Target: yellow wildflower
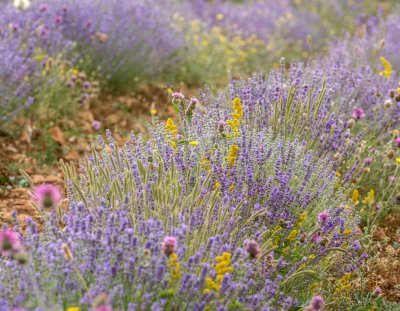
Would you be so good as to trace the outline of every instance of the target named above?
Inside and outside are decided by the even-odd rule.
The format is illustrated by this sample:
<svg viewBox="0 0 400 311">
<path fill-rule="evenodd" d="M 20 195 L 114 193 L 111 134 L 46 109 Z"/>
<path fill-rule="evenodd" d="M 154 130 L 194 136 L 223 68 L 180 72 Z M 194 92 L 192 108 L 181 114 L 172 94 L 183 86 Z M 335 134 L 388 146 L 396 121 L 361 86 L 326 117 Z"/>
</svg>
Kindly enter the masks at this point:
<svg viewBox="0 0 400 311">
<path fill-rule="evenodd" d="M 166 123 L 165 127 L 168 133 L 170 133 L 172 135 L 176 135 L 178 132 L 176 125 L 174 124 L 171 118 L 168 118 Z"/>
<path fill-rule="evenodd" d="M 226 124 L 231 127 L 231 128 L 233 132 L 233 136 L 237 137 L 239 134 L 240 121 L 243 117 L 243 108 L 240 100 L 237 96 L 233 101 L 232 107 L 234 111 L 232 114 L 233 119 L 227 120 Z"/>
<path fill-rule="evenodd" d="M 216 19 L 218 20 L 222 20 L 224 17 L 225 16 L 221 13 L 219 13 L 216 15 Z"/>
<path fill-rule="evenodd" d="M 394 131 L 393 129 L 393 135 L 397 137 L 399 134 L 399 130 L 395 129 Z"/>
<path fill-rule="evenodd" d="M 215 183 L 215 188 L 216 190 L 221 188 L 221 184 L 217 181 Z"/>
<path fill-rule="evenodd" d="M 202 169 L 203 167 L 206 171 L 210 171 L 211 167 L 211 163 L 209 159 L 207 157 L 203 157 L 202 161 L 200 162 Z"/>
<path fill-rule="evenodd" d="M 335 173 L 337 177 L 340 177 L 341 176 L 340 172 L 336 171 L 336 173 Z"/>
<path fill-rule="evenodd" d="M 237 145 L 233 145 L 231 146 L 230 146 L 228 155 L 227 160 L 231 168 L 234 165 L 237 158 L 238 153 L 240 149 Z"/>
<path fill-rule="evenodd" d="M 200 143 L 197 141 L 191 141 L 190 140 L 189 145 L 194 146 L 196 146 Z"/>
<path fill-rule="evenodd" d="M 169 258 L 169 262 L 168 264 L 171 272 L 170 283 L 172 284 L 179 280 L 180 278 L 180 265 L 178 261 L 178 257 L 177 257 L 176 253 L 172 253 Z"/>
<path fill-rule="evenodd" d="M 375 200 L 375 193 L 373 189 L 371 189 L 368 193 L 366 197 L 364 198 L 363 203 L 367 205 L 371 205 Z"/>
<path fill-rule="evenodd" d="M 315 256 L 316 255 L 313 254 L 309 255 L 308 259 L 309 258 L 311 260 L 315 258 Z"/>
<path fill-rule="evenodd" d="M 400 158 L 396 158 L 396 161 L 399 165 L 400 163 Z"/>
<path fill-rule="evenodd" d="M 225 274 L 233 272 L 233 268 L 230 266 L 231 262 L 231 254 L 226 252 L 224 252 L 221 256 L 217 256 L 216 259 L 217 263 L 215 266 L 215 270 L 217 274 L 216 280 L 215 281 L 211 278 L 207 277 L 206 280 L 206 287 L 203 292 L 204 293 L 208 293 L 212 291 L 212 290 L 217 292 L 219 291 L 221 286 L 221 282 Z"/>
<path fill-rule="evenodd" d="M 353 231 L 349 229 L 345 229 L 343 232 L 344 235 L 348 235 L 352 233 Z"/>
<path fill-rule="evenodd" d="M 392 67 L 390 63 L 385 57 L 381 57 L 380 60 L 384 68 L 384 70 L 379 72 L 379 75 L 383 75 L 388 78 L 391 76 L 392 72 Z"/>
<path fill-rule="evenodd" d="M 348 294 L 351 288 L 350 280 L 351 274 L 349 273 L 347 273 L 342 276 L 342 277 L 338 282 L 335 291 L 335 296 L 342 296 Z"/>
<path fill-rule="evenodd" d="M 293 230 L 292 230 L 287 238 L 287 240 L 291 242 L 295 240 L 299 232 L 299 230 L 295 229 Z"/>
<path fill-rule="evenodd" d="M 80 311 L 80 308 L 78 307 L 69 307 L 68 306 L 67 311 Z"/>
<path fill-rule="evenodd" d="M 352 196 L 352 200 L 353 204 L 357 205 L 359 202 L 359 192 L 356 188 L 355 190 L 354 188 Z"/>
<path fill-rule="evenodd" d="M 307 218 L 307 212 L 303 212 L 299 217 L 297 221 L 299 223 L 300 223 L 304 222 Z"/>
<path fill-rule="evenodd" d="M 231 192 L 235 189 L 235 185 L 233 184 L 231 184 L 229 188 L 230 193 Z"/>
</svg>

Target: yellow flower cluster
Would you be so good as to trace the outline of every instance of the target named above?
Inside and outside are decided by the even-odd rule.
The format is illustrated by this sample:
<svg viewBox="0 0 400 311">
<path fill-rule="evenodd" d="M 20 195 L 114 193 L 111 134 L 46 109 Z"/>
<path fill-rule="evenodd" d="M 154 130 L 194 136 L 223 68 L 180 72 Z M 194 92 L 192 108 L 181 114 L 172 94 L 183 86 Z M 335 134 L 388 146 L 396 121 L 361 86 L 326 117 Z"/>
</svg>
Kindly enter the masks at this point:
<svg viewBox="0 0 400 311">
<path fill-rule="evenodd" d="M 392 72 L 392 67 L 390 63 L 386 58 L 382 56 L 381 58 L 380 56 L 380 60 L 384 68 L 385 69 L 381 71 L 380 70 L 379 75 L 384 76 L 387 78 L 389 78 L 391 75 L 393 71 Z"/>
<path fill-rule="evenodd" d="M 299 230 L 295 229 L 293 230 L 292 230 L 287 238 L 288 241 L 293 242 L 296 238 L 299 232 Z"/>
<path fill-rule="evenodd" d="M 370 205 L 374 203 L 375 199 L 375 192 L 372 188 L 368 193 L 366 197 L 364 198 L 363 203 L 367 205 Z"/>
<path fill-rule="evenodd" d="M 180 278 L 180 265 L 178 261 L 178 257 L 177 257 L 176 253 L 172 253 L 169 258 L 169 262 L 168 264 L 171 272 L 170 283 L 171 285 L 178 281 Z"/>
<path fill-rule="evenodd" d="M 354 205 L 358 205 L 359 201 L 359 191 L 356 189 L 354 189 L 352 195 L 352 201 Z"/>
<path fill-rule="evenodd" d="M 232 108 L 235 110 L 232 114 L 232 119 L 227 120 L 226 124 L 231 128 L 234 137 L 237 137 L 239 134 L 240 121 L 243 117 L 243 108 L 240 100 L 237 96 L 233 101 Z"/>
<path fill-rule="evenodd" d="M 221 256 L 217 256 L 216 259 L 217 263 L 215 267 L 215 270 L 217 274 L 217 276 L 215 282 L 212 278 L 208 277 L 207 277 L 205 281 L 206 283 L 206 287 L 203 292 L 204 293 L 211 293 L 209 292 L 214 291 L 218 292 L 219 291 L 221 286 L 221 282 L 225 274 L 233 272 L 233 268 L 230 266 L 231 262 L 231 254 L 227 252 L 224 252 Z"/>
<path fill-rule="evenodd" d="M 342 276 L 342 277 L 338 282 L 335 291 L 335 296 L 346 296 L 349 292 L 351 288 L 350 280 L 351 274 L 352 273 L 347 273 Z"/>
<path fill-rule="evenodd" d="M 177 135 L 178 131 L 176 126 L 173 122 L 171 118 L 168 118 L 165 126 L 167 133 L 171 135 L 170 143 L 171 147 L 175 149 L 177 145 L 176 141 L 177 139 Z"/>
<path fill-rule="evenodd" d="M 231 168 L 233 167 L 237 158 L 238 153 L 240 149 L 237 145 L 231 145 L 229 149 L 229 154 L 228 152 L 227 160 Z"/>
</svg>

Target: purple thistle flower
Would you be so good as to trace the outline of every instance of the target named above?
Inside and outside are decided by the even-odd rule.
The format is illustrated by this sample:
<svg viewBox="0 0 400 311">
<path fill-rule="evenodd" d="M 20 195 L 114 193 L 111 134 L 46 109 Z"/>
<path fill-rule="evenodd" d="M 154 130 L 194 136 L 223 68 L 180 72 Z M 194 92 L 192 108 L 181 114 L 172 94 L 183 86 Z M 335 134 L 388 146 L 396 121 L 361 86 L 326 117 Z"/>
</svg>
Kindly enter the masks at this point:
<svg viewBox="0 0 400 311">
<path fill-rule="evenodd" d="M 353 113 L 352 115 L 354 119 L 359 120 L 364 118 L 365 116 L 364 110 L 362 108 L 356 107 L 353 109 Z"/>
<path fill-rule="evenodd" d="M 259 245 L 256 241 L 252 240 L 250 240 L 246 242 L 245 247 L 246 252 L 249 254 L 250 258 L 254 259 L 254 258 L 258 257 L 259 253 L 260 253 L 260 249 Z"/>
<path fill-rule="evenodd" d="M 319 213 L 317 218 L 319 223 L 322 224 L 326 223 L 330 216 L 328 211 L 324 211 L 320 213 Z"/>
<path fill-rule="evenodd" d="M 9 229 L 5 229 L 1 231 L 0 232 L 0 254 L 7 257 L 12 255 L 20 251 L 21 251 L 22 247 L 18 234 L 14 231 Z"/>
<path fill-rule="evenodd" d="M 177 99 L 183 99 L 186 97 L 180 92 L 174 92 L 170 95 L 174 98 Z"/>
<path fill-rule="evenodd" d="M 61 200 L 62 199 L 62 195 L 58 187 L 51 184 L 46 184 L 38 186 L 34 187 L 32 198 L 40 208 L 53 208 L 57 206 Z"/>
<path fill-rule="evenodd" d="M 397 137 L 395 140 L 396 145 L 400 148 L 400 137 Z"/>
<path fill-rule="evenodd" d="M 175 253 L 177 248 L 177 239 L 174 237 L 170 236 L 166 236 L 163 241 L 162 246 L 162 250 L 163 254 L 169 256 L 173 253 Z"/>
<path fill-rule="evenodd" d="M 325 305 L 325 302 L 322 296 L 318 295 L 319 296 L 315 296 L 312 298 L 311 305 L 308 307 L 309 309 L 306 308 L 305 310 L 315 311 L 319 311 L 323 309 Z"/>
<path fill-rule="evenodd" d="M 112 307 L 108 305 L 102 305 L 97 307 L 93 310 L 96 311 L 113 311 Z"/>
<path fill-rule="evenodd" d="M 101 127 L 101 122 L 97 120 L 93 120 L 92 122 L 92 126 L 95 130 L 99 130 Z"/>
</svg>

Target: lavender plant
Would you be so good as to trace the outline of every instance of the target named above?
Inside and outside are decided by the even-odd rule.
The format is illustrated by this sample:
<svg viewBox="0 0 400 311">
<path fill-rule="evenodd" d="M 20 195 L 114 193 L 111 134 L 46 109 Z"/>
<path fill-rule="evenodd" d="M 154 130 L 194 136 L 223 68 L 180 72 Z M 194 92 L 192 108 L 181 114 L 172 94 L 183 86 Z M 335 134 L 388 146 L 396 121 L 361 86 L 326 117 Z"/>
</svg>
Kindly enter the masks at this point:
<svg viewBox="0 0 400 311">
<path fill-rule="evenodd" d="M 21 238 L 28 257 L 25 265 L 18 265 L 13 257 L 3 256 L 0 262 L 2 267 L 0 298 L 6 307 L 44 308 L 81 306 L 84 310 L 93 305 L 95 297 L 107 292 L 110 305 L 117 309 L 156 309 L 225 310 L 229 308 L 256 310 L 285 310 L 308 305 L 314 292 L 323 292 L 326 285 L 323 281 L 328 275 L 338 281 L 344 274 L 347 280 L 365 258 L 359 239 L 356 214 L 337 187 L 337 180 L 328 163 L 329 159 L 323 159 L 306 150 L 303 143 L 275 136 L 269 129 L 255 130 L 244 126 L 244 111 L 239 98 L 234 100 L 230 119 L 221 122 L 219 109 L 213 108 L 203 113 L 198 109 L 200 103 L 195 98 L 187 99 L 180 93 L 173 93 L 173 103 L 181 117 L 180 129 L 170 118 L 164 123 L 155 118 L 149 141 L 133 134 L 131 142 L 120 149 L 108 131 L 106 143 L 100 139 L 103 149 L 82 160 L 79 176 L 72 165 L 62 164 L 65 173 L 69 206 L 67 211 L 59 207 L 49 213 L 43 209 L 40 233 L 35 223 L 29 221 L 29 231 Z M 326 297 L 329 302 L 335 299 L 333 295 Z M 51 205 L 39 204 L 44 209 Z"/>
<path fill-rule="evenodd" d="M 20 11 L 12 6 L 2 4 L 0 34 L 0 49 L 2 65 L 0 73 L 1 81 L 0 92 L 2 98 L 0 104 L 0 119 L 2 124 L 8 123 L 22 111 L 27 111 L 39 119 L 45 116 L 65 114 L 90 98 L 98 95 L 98 88 L 94 87 L 96 83 L 92 77 L 81 74 L 74 68 L 72 62 L 65 59 L 74 47 L 73 43 L 65 39 L 61 34 L 62 26 L 62 17 L 55 15 L 50 16 L 38 11 Z M 36 110 L 26 109 L 35 103 Z"/>
</svg>

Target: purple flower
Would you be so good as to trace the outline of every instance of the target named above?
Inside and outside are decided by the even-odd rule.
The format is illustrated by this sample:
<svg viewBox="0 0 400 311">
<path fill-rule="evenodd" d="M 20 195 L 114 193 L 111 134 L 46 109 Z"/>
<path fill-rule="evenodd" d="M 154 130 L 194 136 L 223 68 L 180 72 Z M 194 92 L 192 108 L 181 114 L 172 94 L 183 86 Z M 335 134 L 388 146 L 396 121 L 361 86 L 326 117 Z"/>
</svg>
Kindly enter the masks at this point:
<svg viewBox="0 0 400 311">
<path fill-rule="evenodd" d="M 46 208 L 51 208 L 56 207 L 59 203 L 61 201 L 62 197 L 61 193 L 58 187 L 51 184 L 46 184 L 35 187 L 34 190 L 32 198 L 36 203 L 39 207 Z"/>
<path fill-rule="evenodd" d="M 95 311 L 113 311 L 112 307 L 108 305 L 102 305 L 97 307 L 96 306 Z"/>
<path fill-rule="evenodd" d="M 162 252 L 166 255 L 168 256 L 176 252 L 177 246 L 177 239 L 174 237 L 170 236 L 166 236 L 162 244 Z"/>
<path fill-rule="evenodd" d="M 190 99 L 190 103 L 192 104 L 196 104 L 195 105 L 199 103 L 199 100 L 195 97 L 191 97 Z"/>
<path fill-rule="evenodd" d="M 373 161 L 373 159 L 368 157 L 369 158 L 365 158 L 364 160 L 364 162 L 366 165 L 370 165 Z"/>
<path fill-rule="evenodd" d="M 382 293 L 382 289 L 380 287 L 376 287 L 374 291 L 375 294 L 378 295 Z"/>
<path fill-rule="evenodd" d="M 97 120 L 93 120 L 92 122 L 92 126 L 95 130 L 99 130 L 101 127 L 101 122 Z"/>
<path fill-rule="evenodd" d="M 318 222 L 321 224 L 323 224 L 328 220 L 330 216 L 328 211 L 321 211 L 323 212 L 319 213 L 317 219 L 318 217 Z"/>
<path fill-rule="evenodd" d="M 259 245 L 256 241 L 252 240 L 250 240 L 246 242 L 245 249 L 248 254 L 249 254 L 250 258 L 254 258 L 258 257 L 259 253 L 260 253 L 260 249 Z"/>
<path fill-rule="evenodd" d="M 395 139 L 396 146 L 397 145 L 400 149 L 400 137 L 399 137 Z"/>
<path fill-rule="evenodd" d="M 312 298 L 311 305 L 313 311 L 318 311 L 323 309 L 325 305 L 325 301 L 324 301 L 323 297 L 318 295 L 319 296 L 315 296 Z"/>
<path fill-rule="evenodd" d="M 14 231 L 9 229 L 5 229 L 1 231 L 0 232 L 0 254 L 4 256 L 9 256 L 21 251 L 22 247 L 21 243 L 20 242 L 18 234 Z"/>
<path fill-rule="evenodd" d="M 180 92 L 174 92 L 170 95 L 174 98 L 177 99 L 183 99 L 185 98 L 183 94 Z"/>
<path fill-rule="evenodd" d="M 353 109 L 353 113 L 352 115 L 354 119 L 359 120 L 364 118 L 365 116 L 364 110 L 362 108 L 356 107 Z"/>
</svg>

